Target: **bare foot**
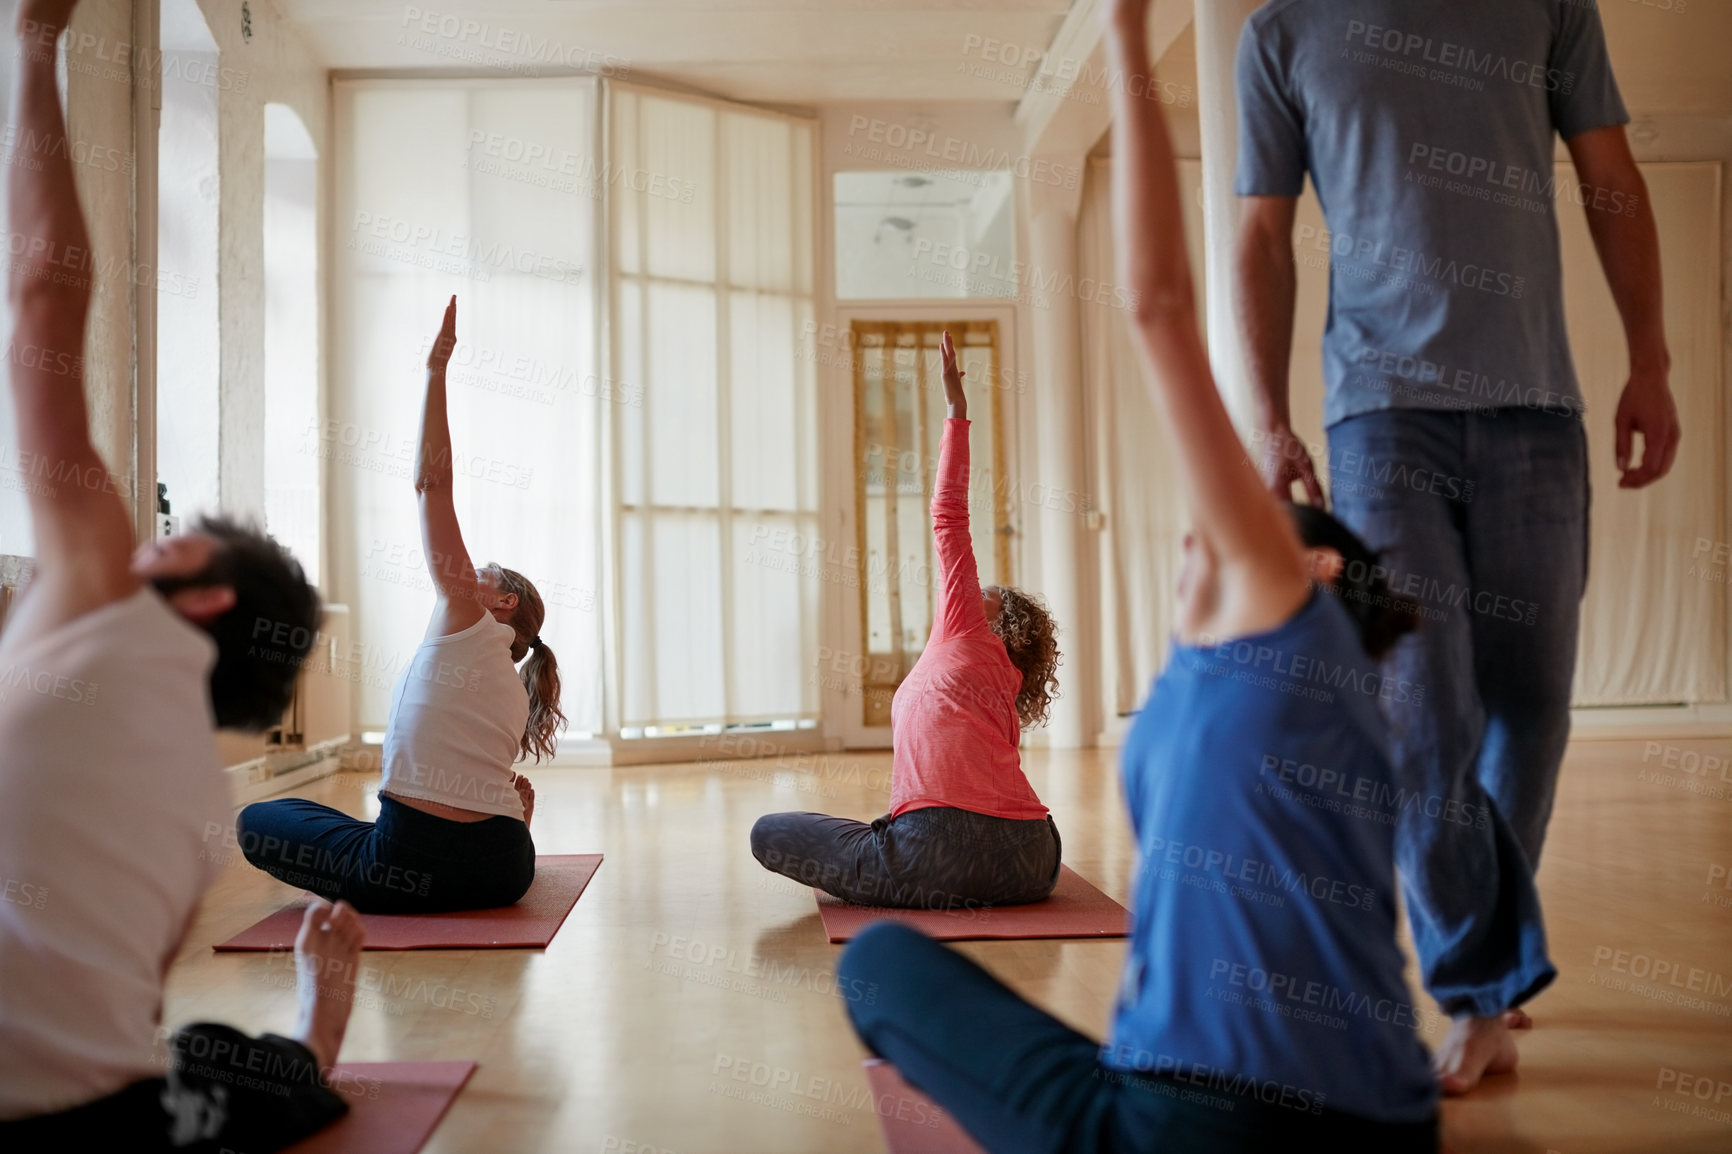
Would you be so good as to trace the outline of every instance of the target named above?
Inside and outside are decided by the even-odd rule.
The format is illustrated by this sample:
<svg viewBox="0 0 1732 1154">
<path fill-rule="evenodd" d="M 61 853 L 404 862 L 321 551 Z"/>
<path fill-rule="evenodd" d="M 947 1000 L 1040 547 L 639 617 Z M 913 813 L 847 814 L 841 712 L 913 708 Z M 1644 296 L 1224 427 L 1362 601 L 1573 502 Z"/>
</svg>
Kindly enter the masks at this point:
<svg viewBox="0 0 1732 1154">
<path fill-rule="evenodd" d="M 340 901 L 333 905 L 315 897 L 307 910 L 295 942 L 299 1014 L 293 1037 L 311 1050 L 323 1071 L 335 1063 L 351 1011 L 354 982 L 364 936 L 360 915 L 352 906 Z"/>
<path fill-rule="evenodd" d="M 1509 1030 L 1520 1030 L 1531 1029 L 1534 1025 L 1533 1019 L 1524 1011 L 1518 1008 L 1513 1008 L 1506 1011 L 1503 1019 L 1505 1028 Z"/>
<path fill-rule="evenodd" d="M 523 805 L 525 825 L 529 825 L 532 818 L 535 801 L 535 795 L 533 787 L 529 780 L 520 774 L 516 774 L 513 783 Z"/>
<path fill-rule="evenodd" d="M 1484 1076 L 1512 1072 L 1516 1067 L 1519 1055 L 1501 1013 L 1490 1017 L 1466 1017 L 1455 1019 L 1448 1036 L 1433 1056 L 1433 1068 L 1442 1091 L 1448 1095 L 1464 1094 L 1476 1087 Z"/>
</svg>

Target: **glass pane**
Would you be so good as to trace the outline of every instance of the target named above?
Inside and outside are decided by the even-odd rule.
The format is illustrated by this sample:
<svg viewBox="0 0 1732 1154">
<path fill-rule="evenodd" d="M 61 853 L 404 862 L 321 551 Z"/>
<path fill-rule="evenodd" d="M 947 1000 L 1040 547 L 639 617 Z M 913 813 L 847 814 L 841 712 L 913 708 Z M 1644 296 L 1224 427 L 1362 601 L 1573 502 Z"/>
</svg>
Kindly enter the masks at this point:
<svg viewBox="0 0 1732 1154">
<path fill-rule="evenodd" d="M 715 291 L 709 287 L 651 282 L 647 290 L 648 352 L 647 413 L 652 445 L 650 500 L 655 505 L 714 506 L 718 503 L 718 425 Z"/>
<path fill-rule="evenodd" d="M 794 302 L 787 296 L 742 292 L 730 293 L 730 407 L 732 504 L 741 510 L 795 510 L 803 490 L 798 477 L 804 454 L 788 450 L 802 442 L 794 360 L 796 338 L 793 324 Z"/>
</svg>

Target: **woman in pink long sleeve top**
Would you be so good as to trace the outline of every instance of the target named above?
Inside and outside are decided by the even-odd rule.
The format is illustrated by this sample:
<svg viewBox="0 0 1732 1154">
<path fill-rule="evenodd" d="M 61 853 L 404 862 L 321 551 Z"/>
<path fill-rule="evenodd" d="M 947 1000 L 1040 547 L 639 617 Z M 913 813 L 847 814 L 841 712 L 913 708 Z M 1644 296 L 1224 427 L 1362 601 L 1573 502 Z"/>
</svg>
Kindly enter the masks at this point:
<svg viewBox="0 0 1732 1154">
<path fill-rule="evenodd" d="M 1061 845 L 1056 827 L 1020 767 L 1019 740 L 1022 729 L 1043 722 L 1057 683 L 1055 627 L 1045 607 L 1019 590 L 980 586 L 968 525 L 969 444 L 966 400 L 949 333 L 940 345 L 949 414 L 944 430 L 931 510 L 940 578 L 934 625 L 924 652 L 892 701 L 893 769 L 890 813 L 870 823 L 815 813 L 779 813 L 760 818 L 750 834 L 753 853 L 766 868 L 860 905 L 945 908 L 1028 903 L 1049 897 L 1059 872 Z"/>
</svg>

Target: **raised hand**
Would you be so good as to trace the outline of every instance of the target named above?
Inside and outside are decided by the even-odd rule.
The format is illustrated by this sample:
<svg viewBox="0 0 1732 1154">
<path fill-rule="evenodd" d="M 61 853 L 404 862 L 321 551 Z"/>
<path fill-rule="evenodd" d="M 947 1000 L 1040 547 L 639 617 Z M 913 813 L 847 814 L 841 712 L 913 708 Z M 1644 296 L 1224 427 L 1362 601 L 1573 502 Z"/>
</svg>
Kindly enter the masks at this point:
<svg viewBox="0 0 1732 1154">
<path fill-rule="evenodd" d="M 1326 504 L 1308 446 L 1287 425 L 1275 425 L 1262 430 L 1263 454 L 1259 470 L 1270 490 L 1279 501 L 1292 500 L 1291 483 L 1296 480 L 1303 483 L 1308 504 L 1324 508 Z"/>
<path fill-rule="evenodd" d="M 430 351 L 427 365 L 429 372 L 444 373 L 456 343 L 456 296 L 453 294 L 445 312 L 440 330 L 434 341 Z"/>
<path fill-rule="evenodd" d="M 942 336 L 940 347 L 942 374 L 949 411 L 948 415 L 953 418 L 966 418 L 967 404 L 962 378 L 967 374 L 958 368 L 955 350 L 949 332 L 945 331 Z"/>
</svg>

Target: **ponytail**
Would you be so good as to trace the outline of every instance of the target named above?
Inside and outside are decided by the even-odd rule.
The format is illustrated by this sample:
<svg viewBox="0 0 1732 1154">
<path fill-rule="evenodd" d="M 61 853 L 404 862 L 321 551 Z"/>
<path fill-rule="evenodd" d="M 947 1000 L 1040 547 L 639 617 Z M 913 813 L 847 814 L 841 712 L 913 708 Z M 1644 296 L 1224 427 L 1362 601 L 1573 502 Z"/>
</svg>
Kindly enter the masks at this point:
<svg viewBox="0 0 1732 1154">
<path fill-rule="evenodd" d="M 1369 657 L 1379 660 L 1400 638 L 1416 629 L 1421 610 L 1417 601 L 1393 593 L 1385 579 L 1386 570 L 1379 562 L 1379 556 L 1343 523 L 1320 507 L 1290 503 L 1287 508 L 1299 537 L 1307 548 L 1329 548 L 1342 555 L 1343 567 L 1330 591 L 1342 602 L 1356 626 L 1362 646 Z"/>
<path fill-rule="evenodd" d="M 529 655 L 520 671 L 520 677 L 528 693 L 529 701 L 528 721 L 521 745 L 521 755 L 526 758 L 533 756 L 536 761 L 553 757 L 557 749 L 557 731 L 565 725 L 566 718 L 560 709 L 561 683 L 557 659 L 551 649 L 536 636 L 531 643 Z"/>
<path fill-rule="evenodd" d="M 495 576 L 501 590 L 518 596 L 518 606 L 510 621 L 516 632 L 510 656 L 514 664 L 523 662 L 519 675 L 529 697 L 529 715 L 520 746 L 520 758 L 550 759 L 557 753 L 557 733 L 567 722 L 560 707 L 561 685 L 557 658 L 538 634 L 546 618 L 544 603 L 534 585 L 520 573 L 491 562 L 487 567 Z"/>
</svg>

